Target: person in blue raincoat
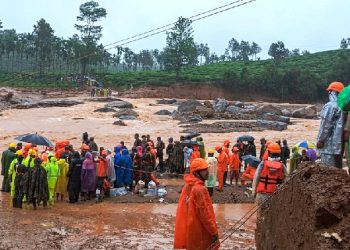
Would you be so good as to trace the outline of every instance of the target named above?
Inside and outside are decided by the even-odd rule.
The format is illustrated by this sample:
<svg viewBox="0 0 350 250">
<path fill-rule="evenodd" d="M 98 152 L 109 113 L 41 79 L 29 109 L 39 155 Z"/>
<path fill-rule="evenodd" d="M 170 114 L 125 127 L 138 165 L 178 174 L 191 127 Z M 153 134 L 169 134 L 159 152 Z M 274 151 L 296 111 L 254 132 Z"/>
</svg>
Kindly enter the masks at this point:
<svg viewBox="0 0 350 250">
<path fill-rule="evenodd" d="M 124 149 L 122 150 L 121 163 L 122 161 L 121 165 L 123 170 L 123 173 L 120 177 L 120 181 L 117 182 L 123 182 L 123 185 L 129 187 L 131 190 L 132 184 L 132 178 L 133 162 L 131 157 L 127 149 Z"/>
<path fill-rule="evenodd" d="M 114 159 L 114 163 L 116 178 L 115 184 L 114 186 L 119 188 L 123 186 L 123 183 L 119 181 L 121 180 L 120 177 L 121 176 L 123 175 L 123 169 L 121 167 L 121 147 L 117 146 L 114 149 L 115 154 Z"/>
<path fill-rule="evenodd" d="M 338 95 L 344 87 L 343 83 L 337 82 L 332 82 L 327 89 L 329 93 L 329 102 L 325 104 L 322 110 L 320 115 L 321 119 L 320 127 L 317 139 L 317 148 L 321 155 L 321 162 L 325 164 L 330 166 L 334 166 L 338 168 L 342 168 L 342 150 L 343 142 L 342 138 L 344 123 L 344 115 L 343 111 L 339 108 L 337 103 Z"/>
</svg>

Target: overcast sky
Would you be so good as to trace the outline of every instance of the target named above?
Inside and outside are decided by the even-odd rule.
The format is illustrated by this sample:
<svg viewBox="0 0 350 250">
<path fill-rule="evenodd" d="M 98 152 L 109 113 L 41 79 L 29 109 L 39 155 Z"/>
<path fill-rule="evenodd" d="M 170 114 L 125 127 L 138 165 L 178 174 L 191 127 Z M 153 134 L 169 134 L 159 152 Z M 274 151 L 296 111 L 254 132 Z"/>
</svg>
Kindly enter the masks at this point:
<svg viewBox="0 0 350 250">
<path fill-rule="evenodd" d="M 229 40 L 233 37 L 239 40 L 256 41 L 263 48 L 260 58 L 266 58 L 268 49 L 271 43 L 280 40 L 284 42 L 287 48 L 291 49 L 298 48 L 312 52 L 335 49 L 339 48 L 341 38 L 350 36 L 350 0 L 255 0 L 257 1 L 193 23 L 195 42 L 208 44 L 211 52 L 215 52 L 219 55 L 223 54 Z M 107 12 L 107 17 L 101 21 L 103 36 L 101 40 L 102 44 L 108 44 L 176 21 L 179 16 L 189 17 L 201 12 L 232 2 L 232 0 L 125 0 L 99 0 L 100 6 L 105 8 Z M 0 19 L 3 23 L 3 29 L 13 28 L 19 33 L 33 31 L 33 26 L 40 18 L 44 18 L 54 30 L 56 36 L 67 38 L 77 32 L 73 25 L 77 23 L 76 18 L 79 13 L 79 5 L 87 1 L 76 0 L 1 0 Z M 162 49 L 165 45 L 165 34 L 162 34 L 126 45 L 136 52 L 142 49 Z"/>
</svg>

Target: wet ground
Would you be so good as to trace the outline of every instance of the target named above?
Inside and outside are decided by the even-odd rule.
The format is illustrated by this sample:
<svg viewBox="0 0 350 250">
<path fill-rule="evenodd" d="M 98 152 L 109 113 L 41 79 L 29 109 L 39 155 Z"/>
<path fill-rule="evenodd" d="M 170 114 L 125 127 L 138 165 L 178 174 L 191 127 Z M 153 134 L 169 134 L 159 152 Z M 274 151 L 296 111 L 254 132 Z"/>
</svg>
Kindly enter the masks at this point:
<svg viewBox="0 0 350 250">
<path fill-rule="evenodd" d="M 125 248 L 132 249 L 172 249 L 175 217 L 177 204 L 116 204 L 109 200 L 96 204 L 92 202 L 81 203 L 72 205 L 67 203 L 60 202 L 49 208 L 45 209 L 41 207 L 34 211 L 30 206 L 25 206 L 22 210 L 10 208 L 9 194 L 0 194 L 0 212 L 1 216 L 0 225 L 0 249 L 121 249 Z M 216 204 L 214 208 L 221 238 L 227 235 L 236 222 L 248 211 L 252 208 L 253 204 Z M 224 242 L 221 249 L 254 249 L 254 241 L 255 217 L 252 217 L 247 223 Z"/>
</svg>

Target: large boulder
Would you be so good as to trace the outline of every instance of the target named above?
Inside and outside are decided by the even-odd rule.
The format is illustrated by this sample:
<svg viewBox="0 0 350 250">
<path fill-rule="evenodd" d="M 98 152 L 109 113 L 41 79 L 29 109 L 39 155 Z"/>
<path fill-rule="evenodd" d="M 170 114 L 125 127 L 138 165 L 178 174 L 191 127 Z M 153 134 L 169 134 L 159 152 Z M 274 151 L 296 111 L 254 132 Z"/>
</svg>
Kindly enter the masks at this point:
<svg viewBox="0 0 350 250">
<path fill-rule="evenodd" d="M 120 118 L 118 119 L 123 120 L 134 120 L 138 117 L 131 115 L 122 115 L 118 117 Z"/>
<path fill-rule="evenodd" d="M 257 119 L 256 123 L 258 127 L 261 127 L 270 130 L 275 130 L 282 131 L 287 129 L 287 123 L 276 121 L 258 120 Z"/>
<path fill-rule="evenodd" d="M 233 114 L 237 114 L 242 113 L 242 108 L 241 108 L 237 106 L 229 106 L 226 108 L 226 112 L 233 113 Z"/>
<path fill-rule="evenodd" d="M 282 115 L 282 111 L 277 107 L 270 104 L 266 104 L 261 106 L 256 109 L 257 114 L 271 113 L 274 114 L 278 115 Z"/>
<path fill-rule="evenodd" d="M 309 119 L 316 118 L 317 116 L 317 111 L 316 106 L 312 105 L 309 105 L 309 106 L 295 110 L 292 114 L 293 117 L 296 118 L 302 118 Z"/>
<path fill-rule="evenodd" d="M 133 108 L 133 105 L 130 103 L 126 101 L 121 100 L 119 101 L 114 101 L 106 104 L 105 107 L 106 108 Z"/>
<path fill-rule="evenodd" d="M 109 112 L 116 112 L 116 110 L 112 108 L 107 108 L 103 107 L 105 108 L 100 108 L 93 111 L 96 112 L 100 112 L 104 113 Z"/>
<path fill-rule="evenodd" d="M 220 98 L 219 98 L 214 101 L 213 109 L 214 107 L 215 112 L 221 113 L 225 112 L 226 109 L 229 105 L 228 101 L 224 99 Z"/>
<path fill-rule="evenodd" d="M 267 114 L 264 114 L 260 117 L 264 120 L 273 121 L 278 121 L 289 124 L 290 123 L 290 119 L 289 117 L 281 116 L 275 114 L 269 113 L 265 113 Z"/>
<path fill-rule="evenodd" d="M 157 100 L 157 103 L 160 104 L 173 104 L 177 103 L 177 100 L 175 99 L 160 99 L 162 100 Z"/>
<path fill-rule="evenodd" d="M 237 101 L 234 103 L 234 106 L 242 108 L 245 106 L 243 102 Z"/>
<path fill-rule="evenodd" d="M 156 112 L 153 114 L 158 115 L 169 115 L 169 116 L 173 113 L 168 110 L 160 110 Z"/>
<path fill-rule="evenodd" d="M 291 111 L 287 109 L 283 109 L 282 111 L 282 115 L 288 117 L 292 116 L 292 112 Z"/>
<path fill-rule="evenodd" d="M 114 117 L 120 118 L 120 120 L 122 116 L 131 116 L 135 117 L 135 120 L 137 116 L 138 118 L 138 113 L 135 111 L 131 109 L 121 109 L 117 111 L 113 116 Z"/>
<path fill-rule="evenodd" d="M 205 106 L 197 106 L 196 109 L 195 113 L 199 115 L 204 118 L 213 118 L 215 115 L 214 109 L 213 108 L 209 108 Z"/>
<path fill-rule="evenodd" d="M 213 109 L 213 105 L 210 101 L 206 100 L 207 101 L 203 101 L 205 102 L 203 103 L 205 107 L 212 109 Z"/>
<path fill-rule="evenodd" d="M 39 108 L 56 107 L 67 107 L 76 105 L 81 104 L 84 102 L 66 99 L 53 99 L 51 100 L 31 101 L 18 104 L 14 106 L 14 108 L 21 109 L 25 109 L 36 108 L 41 107 Z"/>
<path fill-rule="evenodd" d="M 199 115 L 195 115 L 197 114 L 193 115 L 188 118 L 188 122 L 192 122 L 196 123 L 197 122 L 201 122 L 202 121 L 202 117 Z"/>
<path fill-rule="evenodd" d="M 180 104 L 178 107 L 178 112 L 183 113 L 190 112 L 194 112 L 198 106 L 203 106 L 199 101 L 191 99 L 192 100 L 187 100 L 181 103 Z"/>
<path fill-rule="evenodd" d="M 118 120 L 114 122 L 113 125 L 122 126 L 127 126 L 124 121 L 120 120 Z"/>
</svg>

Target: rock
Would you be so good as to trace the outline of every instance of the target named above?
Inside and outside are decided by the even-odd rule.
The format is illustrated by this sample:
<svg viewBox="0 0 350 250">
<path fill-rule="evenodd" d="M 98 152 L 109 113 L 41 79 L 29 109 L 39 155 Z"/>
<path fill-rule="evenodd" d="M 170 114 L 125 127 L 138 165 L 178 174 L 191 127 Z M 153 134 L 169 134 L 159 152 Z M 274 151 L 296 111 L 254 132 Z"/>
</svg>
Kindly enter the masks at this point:
<svg viewBox="0 0 350 250">
<path fill-rule="evenodd" d="M 292 112 L 291 111 L 287 109 L 283 109 L 282 111 L 282 115 L 288 117 L 292 116 Z"/>
<path fill-rule="evenodd" d="M 213 108 L 209 108 L 205 106 L 197 106 L 196 109 L 195 113 L 201 116 L 201 117 L 208 118 L 213 118 L 215 115 L 215 113 Z"/>
<path fill-rule="evenodd" d="M 171 112 L 167 110 L 160 110 L 155 113 L 153 114 L 158 115 L 172 115 L 172 112 Z"/>
<path fill-rule="evenodd" d="M 41 108 L 52 107 L 67 107 L 76 105 L 81 104 L 84 102 L 66 99 L 53 99 L 55 100 L 50 100 L 34 101 L 18 104 L 14 106 L 14 108 L 19 109 L 25 109 L 43 107 Z"/>
<path fill-rule="evenodd" d="M 236 101 L 234 104 L 234 106 L 242 108 L 244 107 L 244 103 L 239 101 Z"/>
<path fill-rule="evenodd" d="M 160 104 L 173 104 L 177 103 L 177 100 L 175 99 L 160 99 L 162 100 L 157 100 L 157 103 Z"/>
<path fill-rule="evenodd" d="M 137 116 L 138 118 L 138 113 L 135 111 L 131 109 L 125 108 L 126 109 L 122 109 L 118 110 L 114 115 L 113 113 L 113 117 L 116 117 L 121 119 L 121 116 L 131 116 L 135 117 L 135 120 Z"/>
<path fill-rule="evenodd" d="M 121 120 L 135 120 L 136 118 L 136 116 L 128 115 L 122 115 L 118 118 Z"/>
<path fill-rule="evenodd" d="M 229 104 L 227 100 L 219 98 L 214 101 L 214 108 L 215 112 L 221 113 L 225 112 L 225 111 Z"/>
<path fill-rule="evenodd" d="M 105 102 L 120 101 L 124 101 L 118 98 L 110 97 L 92 97 L 91 98 L 87 98 L 83 99 L 86 101 L 101 102 Z"/>
<path fill-rule="evenodd" d="M 270 104 L 266 104 L 266 105 L 261 106 L 256 109 L 257 114 L 261 114 L 270 113 L 278 115 L 282 115 L 282 113 L 280 109 L 275 106 L 274 106 Z"/>
<path fill-rule="evenodd" d="M 250 104 L 248 105 L 244 105 L 244 109 L 254 110 L 254 112 L 257 108 L 256 105 Z"/>
<path fill-rule="evenodd" d="M 107 112 L 115 112 L 116 110 L 112 108 L 100 108 L 93 111 L 96 112 L 104 112 L 102 113 Z"/>
<path fill-rule="evenodd" d="M 203 120 L 201 116 L 199 115 L 194 115 L 190 117 L 189 116 L 188 122 L 201 122 Z"/>
<path fill-rule="evenodd" d="M 206 100 L 204 103 L 204 106 L 208 108 L 213 109 L 213 105 L 210 101 Z"/>
<path fill-rule="evenodd" d="M 121 100 L 119 101 L 114 101 L 106 104 L 105 107 L 106 108 L 133 108 L 133 105 L 130 103 L 126 101 Z"/>
<path fill-rule="evenodd" d="M 202 105 L 199 101 L 191 99 L 192 100 L 187 100 L 181 103 L 178 107 L 178 112 L 184 113 L 185 112 L 193 112 L 195 111 L 197 106 L 202 106 Z"/>
<path fill-rule="evenodd" d="M 318 117 L 317 116 L 317 111 L 315 106 L 313 105 L 309 105 L 309 106 L 295 110 L 293 111 L 292 116 L 292 117 L 297 118 L 304 118 L 309 119 Z"/>
<path fill-rule="evenodd" d="M 257 126 L 271 130 L 275 130 L 282 131 L 287 129 L 287 124 L 283 122 L 276 121 L 258 120 L 256 122 Z"/>
<path fill-rule="evenodd" d="M 267 114 L 264 114 L 260 117 L 264 120 L 273 121 L 278 121 L 289 124 L 290 123 L 290 119 L 289 117 L 281 116 L 275 114 L 269 113 L 265 113 Z"/>
<path fill-rule="evenodd" d="M 127 126 L 124 121 L 120 120 L 118 120 L 114 122 L 113 125 L 123 126 Z"/>
<path fill-rule="evenodd" d="M 242 108 L 240 108 L 236 106 L 229 106 L 226 108 L 226 112 L 227 112 L 235 114 L 240 113 L 242 112 Z"/>
</svg>

